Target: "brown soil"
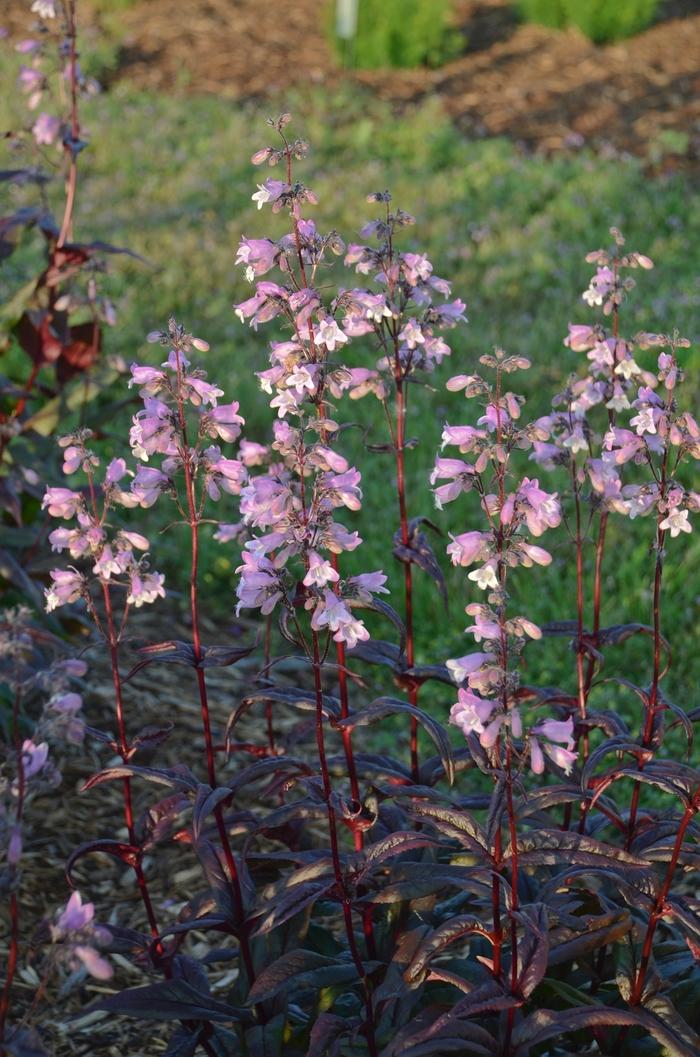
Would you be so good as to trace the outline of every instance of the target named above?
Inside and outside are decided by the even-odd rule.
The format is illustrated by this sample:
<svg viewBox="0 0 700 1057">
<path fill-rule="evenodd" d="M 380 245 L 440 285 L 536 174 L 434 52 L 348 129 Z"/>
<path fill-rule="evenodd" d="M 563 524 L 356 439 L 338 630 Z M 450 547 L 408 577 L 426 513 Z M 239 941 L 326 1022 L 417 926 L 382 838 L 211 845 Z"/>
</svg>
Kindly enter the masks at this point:
<svg viewBox="0 0 700 1057">
<path fill-rule="evenodd" d="M 109 17 L 112 33 L 118 17 L 121 45 L 114 79 L 125 78 L 140 86 L 171 92 L 209 92 L 240 100 L 281 94 L 290 86 L 314 83 L 332 86 L 348 77 L 384 99 L 402 106 L 430 95 L 439 96 L 449 114 L 469 136 L 507 135 L 531 148 L 550 150 L 587 144 L 635 152 L 653 160 L 655 154 L 684 154 L 686 159 L 700 157 L 700 0 L 664 0 L 659 23 L 628 41 L 597 47 L 575 30 L 562 32 L 516 22 L 509 0 L 456 0 L 455 30 L 467 39 L 466 53 L 439 69 L 363 71 L 350 74 L 341 71 L 325 34 L 328 0 L 299 0 L 279 6 L 255 0 L 138 0 L 125 11 Z M 12 30 L 26 29 L 26 0 L 9 0 L 2 22 Z M 83 22 L 95 22 L 90 0 L 83 0 Z"/>
<path fill-rule="evenodd" d="M 700 2 L 691 0 L 665 4 L 663 21 L 628 41 L 604 47 L 594 45 L 577 31 L 560 32 L 533 25 L 518 25 L 506 0 L 459 0 L 455 25 L 469 41 L 465 54 L 438 70 L 359 72 L 351 76 L 385 99 L 405 103 L 438 93 L 448 112 L 466 133 L 479 136 L 508 135 L 529 146 L 549 149 L 586 143 L 605 144 L 647 155 L 667 129 L 687 136 L 689 153 L 700 154 Z M 126 37 L 119 74 L 148 87 L 170 90 L 186 84 L 188 91 L 212 92 L 239 99 L 269 94 L 299 83 L 335 84 L 342 76 L 324 34 L 323 0 L 299 0 L 282 6 L 262 4 L 259 0 L 204 0 L 188 5 L 186 19 L 173 18 L 173 0 L 142 0 L 126 14 Z"/>
</svg>

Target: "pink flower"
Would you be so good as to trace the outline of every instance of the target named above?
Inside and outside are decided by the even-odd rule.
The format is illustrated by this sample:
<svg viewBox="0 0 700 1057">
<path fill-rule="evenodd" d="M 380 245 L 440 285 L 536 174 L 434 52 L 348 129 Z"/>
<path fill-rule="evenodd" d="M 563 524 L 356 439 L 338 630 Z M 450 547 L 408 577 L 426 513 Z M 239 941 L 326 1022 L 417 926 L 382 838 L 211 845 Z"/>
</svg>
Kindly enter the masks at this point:
<svg viewBox="0 0 700 1057">
<path fill-rule="evenodd" d="M 238 414 L 239 403 L 235 401 L 229 404 L 221 405 L 208 411 L 201 421 L 201 429 L 206 435 L 219 438 L 226 442 L 232 442 L 238 438 L 245 420 Z"/>
<path fill-rule="evenodd" d="M 314 551 L 308 553 L 309 568 L 303 580 L 305 586 L 310 587 L 323 588 L 329 583 L 339 581 L 339 575 L 332 567 L 330 562 Z"/>
<path fill-rule="evenodd" d="M 30 739 L 24 739 L 22 746 L 22 761 L 24 777 L 26 781 L 38 774 L 44 767 L 48 758 L 48 744 L 44 742 L 37 745 Z"/>
<path fill-rule="evenodd" d="M 487 435 L 486 431 L 469 426 L 454 426 L 445 425 L 442 435 L 442 446 L 453 445 L 459 447 L 460 452 L 465 453 L 472 451 L 475 449 L 479 441 L 486 439 Z"/>
<path fill-rule="evenodd" d="M 370 602 L 373 594 L 381 593 L 386 594 L 390 593 L 388 589 L 384 586 L 387 581 L 387 577 L 381 570 L 376 572 L 360 574 L 348 578 L 346 585 L 347 591 L 357 598 L 366 602 Z"/>
<path fill-rule="evenodd" d="M 82 596 L 85 586 L 85 581 L 83 576 L 75 570 L 64 570 L 59 569 L 51 571 L 52 585 L 45 593 L 47 613 L 59 607 L 74 602 Z"/>
<path fill-rule="evenodd" d="M 323 598 L 317 604 L 312 617 L 311 625 L 314 630 L 319 630 L 327 626 L 333 633 L 334 641 L 345 643 L 350 650 L 360 641 L 367 641 L 370 636 L 362 621 L 355 619 L 350 611 L 339 596 L 335 595 L 330 589 L 326 589 Z"/>
<path fill-rule="evenodd" d="M 677 507 L 673 507 L 668 513 L 665 519 L 659 523 L 660 530 L 670 531 L 671 537 L 675 538 L 682 532 L 687 533 L 691 533 L 691 526 L 689 520 L 688 510 L 682 510 Z"/>
<path fill-rule="evenodd" d="M 149 467 L 139 467 L 131 486 L 131 492 L 136 498 L 141 507 L 148 508 L 156 502 L 160 495 L 170 484 L 169 478 L 158 469 Z"/>
<path fill-rule="evenodd" d="M 564 340 L 564 344 L 573 350 L 578 352 L 590 350 L 597 340 L 595 328 L 590 326 L 573 324 L 569 323 L 568 328 L 568 337 Z"/>
<path fill-rule="evenodd" d="M 42 509 L 48 508 L 49 514 L 54 517 L 59 517 L 67 519 L 74 517 L 83 505 L 83 499 L 80 494 L 69 489 L 56 487 L 48 487 L 42 501 Z"/>
<path fill-rule="evenodd" d="M 409 349 L 413 350 L 420 344 L 424 344 L 425 337 L 417 321 L 410 317 L 400 332 L 398 336 L 401 341 L 405 342 Z"/>
<path fill-rule="evenodd" d="M 476 652 L 457 659 L 447 660 L 446 665 L 455 683 L 459 684 L 465 681 L 469 675 L 479 671 L 486 665 L 493 663 L 496 659 L 495 654 L 491 653 Z"/>
<path fill-rule="evenodd" d="M 61 129 L 61 122 L 57 117 L 42 112 L 37 118 L 32 127 L 32 132 L 38 145 L 50 146 L 54 143 Z"/>
<path fill-rule="evenodd" d="M 236 265 L 246 264 L 246 277 L 251 280 L 268 272 L 275 264 L 280 253 L 278 245 L 267 239 L 248 239 L 242 236 L 237 252 Z"/>
<path fill-rule="evenodd" d="M 260 608 L 263 615 L 270 614 L 281 597 L 279 574 L 271 561 L 262 555 L 256 555 L 246 549 L 241 555 L 243 564 L 236 568 L 236 572 L 241 574 L 236 589 L 238 603 L 236 611 L 237 616 L 242 608 Z"/>
<path fill-rule="evenodd" d="M 74 714 L 82 708 L 83 702 L 80 694 L 72 692 L 68 692 L 52 697 L 49 703 L 49 708 L 53 711 L 66 714 Z"/>
<path fill-rule="evenodd" d="M 335 507 L 343 505 L 355 512 L 361 508 L 362 491 L 359 487 L 361 476 L 357 469 L 352 468 L 341 474 L 326 473 L 319 475 L 318 486 L 322 492 L 324 501 Z"/>
<path fill-rule="evenodd" d="M 454 565 L 466 566 L 476 561 L 487 559 L 490 554 L 490 547 L 491 539 L 490 534 L 476 531 L 471 531 L 455 537 L 451 534 L 452 543 L 447 546 L 446 551 Z"/>
<path fill-rule="evenodd" d="M 557 493 L 550 494 L 539 488 L 539 483 L 537 479 L 524 478 L 517 492 L 518 508 L 525 518 L 529 531 L 535 536 L 539 536 L 548 528 L 556 527 L 561 522 L 561 511 Z"/>
<path fill-rule="evenodd" d="M 137 385 L 141 387 L 140 392 L 141 396 L 149 396 L 157 394 L 165 384 L 167 376 L 163 370 L 149 366 L 132 363 L 130 368 L 131 374 L 131 378 L 128 384 L 131 389 L 131 385 Z"/>
<path fill-rule="evenodd" d="M 189 375 L 184 378 L 183 389 L 187 398 L 193 406 L 197 407 L 203 404 L 209 404 L 216 408 L 217 401 L 219 397 L 224 395 L 224 391 L 215 385 L 196 375 Z"/>
<path fill-rule="evenodd" d="M 452 707 L 450 711 L 450 722 L 460 728 L 465 736 L 470 733 L 483 734 L 485 729 L 484 724 L 489 718 L 495 706 L 493 701 L 481 698 L 470 690 L 460 688 L 458 692 L 458 700 Z"/>
<path fill-rule="evenodd" d="M 164 576 L 159 573 L 149 573 L 143 574 L 138 570 L 134 570 L 130 578 L 130 588 L 127 597 L 127 603 L 138 608 L 145 604 L 150 604 L 160 597 L 165 597 Z"/>
<path fill-rule="evenodd" d="M 206 486 L 207 492 L 211 499 L 218 501 L 222 491 L 232 495 L 238 495 L 247 478 L 247 472 L 240 460 L 224 458 L 219 448 L 215 446 L 209 446 L 202 454 L 205 468 Z"/>
</svg>

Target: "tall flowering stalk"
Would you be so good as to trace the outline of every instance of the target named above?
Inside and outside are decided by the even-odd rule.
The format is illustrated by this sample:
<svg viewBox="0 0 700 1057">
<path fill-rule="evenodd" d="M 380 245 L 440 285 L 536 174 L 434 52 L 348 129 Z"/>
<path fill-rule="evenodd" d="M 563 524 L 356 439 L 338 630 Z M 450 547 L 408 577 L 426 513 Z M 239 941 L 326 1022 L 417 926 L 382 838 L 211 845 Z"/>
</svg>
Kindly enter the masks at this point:
<svg viewBox="0 0 700 1057">
<path fill-rule="evenodd" d="M 344 245 L 334 232 L 321 236 L 312 220 L 302 217 L 301 205 L 317 201 L 314 193 L 293 179 L 293 159 L 304 157 L 308 147 L 302 140 L 287 140 L 288 114 L 270 123 L 280 137 L 281 146 L 263 148 L 252 157 L 255 164 L 284 165 L 287 180 L 264 180 L 253 197 L 260 208 L 269 203 L 273 212 L 288 211 L 293 229 L 279 240 L 242 238 L 236 262 L 245 265 L 247 278 L 256 284 L 254 295 L 236 307 L 237 316 L 254 326 L 278 317 L 290 330 L 287 340 L 272 343 L 271 368 L 258 373 L 262 388 L 272 396 L 270 406 L 277 412 L 272 448 L 281 461 L 270 463 L 265 474 L 253 476 L 241 495 L 241 512 L 249 538 L 244 547 L 237 591 L 240 607 L 259 608 L 265 616 L 281 605 L 283 632 L 306 654 L 312 668 L 316 701 L 316 741 L 329 829 L 333 869 L 350 951 L 360 979 L 366 976 L 353 928 L 351 903 L 344 879 L 324 730 L 326 721 L 322 675 L 329 647 L 335 643 L 342 721 L 350 717 L 345 651 L 370 637 L 355 609 L 377 606 L 376 594 L 386 593 L 384 573 L 378 572 L 343 578 L 338 556 L 359 546 L 362 539 L 334 519 L 336 509 L 359 510 L 361 505 L 360 474 L 333 446 L 339 425 L 330 415 L 330 399 L 340 397 L 350 382 L 350 372 L 336 358 L 349 342 L 348 328 L 339 326 L 337 301 L 327 308 L 315 284 L 328 253 L 341 253 Z M 363 845 L 360 793 L 349 726 L 341 728 L 355 819 L 349 819 L 358 851 Z M 371 997 L 365 981 L 366 1031 L 371 1054 L 376 1052 Z M 370 909 L 364 915 L 364 930 L 369 948 L 374 944 Z M 278 267 L 281 282 L 258 279 Z"/>
<path fill-rule="evenodd" d="M 420 683 L 409 675 L 415 664 L 416 641 L 412 565 L 417 564 L 427 570 L 444 589 L 439 570 L 426 539 L 420 528 L 423 518 L 410 516 L 406 477 L 406 452 L 412 444 L 407 435 L 409 387 L 423 374 L 432 372 L 451 351 L 441 332 L 465 320 L 465 304 L 460 300 L 449 301 L 451 284 L 433 274 L 433 265 L 425 254 L 399 251 L 395 243 L 401 229 L 414 223 L 414 218 L 401 209 L 391 210 L 391 196 L 387 191 L 368 195 L 369 203 L 384 204 L 384 216 L 365 224 L 360 233 L 363 238 L 375 238 L 377 245 L 349 244 L 344 264 L 364 276 L 372 276 L 376 289 L 356 288 L 341 292 L 337 302 L 345 312 L 345 331 L 354 337 L 373 335 L 381 352 L 376 369 L 354 368 L 351 373 L 350 396 L 357 399 L 371 392 L 382 402 L 395 459 L 397 496 L 400 527 L 394 539 L 394 555 L 403 563 L 407 674 L 404 679 L 410 704 L 417 707 Z M 413 715 L 410 721 L 410 754 L 412 775 L 415 782 L 419 776 L 418 721 Z"/>
<path fill-rule="evenodd" d="M 483 649 L 446 663 L 460 689 L 449 718 L 463 732 L 477 759 L 486 751 L 498 787 L 495 796 L 504 797 L 509 853 L 505 853 L 500 821 L 502 807 L 498 810 L 493 849 L 491 969 L 498 982 L 504 977 L 503 949 L 507 934 L 510 939 L 509 987 L 512 995 L 517 995 L 522 967 L 518 959 L 519 877 L 517 820 L 514 804 L 514 787 L 517 771 L 528 757 L 534 774 L 542 774 L 546 762 L 557 771 L 570 772 L 578 754 L 574 751 L 573 720 L 546 719 L 525 732 L 520 706 L 518 661 L 528 640 L 541 638 L 541 631 L 528 617 L 511 615 L 509 601 L 509 572 L 519 566 L 550 565 L 550 552 L 531 541 L 561 522 L 561 510 L 557 494 L 544 492 L 537 479 L 514 479 L 513 454 L 529 448 L 540 434 L 538 425 L 520 423 L 523 398 L 505 388 L 507 376 L 530 365 L 526 357 L 508 356 L 498 348 L 493 355 L 482 356 L 479 362 L 496 373 L 493 384 L 476 374 L 455 376 L 446 383 L 449 390 L 483 402 L 483 413 L 474 425 L 445 425 L 442 446 L 456 446 L 461 454 L 469 454 L 475 461 L 438 456 L 431 482 L 445 481 L 434 490 L 439 508 L 458 499 L 463 493 L 476 491 L 487 526 L 486 530 L 472 530 L 452 536 L 447 552 L 455 566 L 476 566 L 467 578 L 486 594 L 486 603 L 470 602 L 465 610 L 475 621 L 466 630 Z M 507 861 L 511 867 L 505 903 L 510 926 L 504 925 L 502 897 Z M 515 1008 L 509 1008 L 507 1049 L 513 1028 Z"/>
<path fill-rule="evenodd" d="M 161 456 L 160 467 L 143 465 L 137 471 L 131 486 L 131 495 L 141 507 L 151 507 L 164 492 L 173 500 L 183 521 L 188 526 L 190 545 L 189 600 L 192 629 L 192 663 L 195 670 L 200 707 L 208 782 L 212 790 L 217 790 L 218 780 L 201 634 L 199 600 L 199 541 L 207 503 L 218 501 L 224 493 L 237 497 L 248 474 L 242 460 L 225 456 L 218 445 L 208 443 L 212 439 L 231 443 L 239 437 L 243 419 L 238 413 L 239 403 L 218 404 L 225 391 L 206 380 L 206 372 L 191 365 L 188 355 L 193 349 L 205 353 L 210 346 L 189 333 L 172 319 L 166 332 L 151 332 L 147 339 L 168 349 L 167 360 L 158 368 L 136 364 L 131 365 L 132 383 L 138 386 L 145 406 L 134 417 L 130 437 L 132 452 L 143 464 L 150 463 L 153 456 Z M 222 804 L 218 802 L 213 812 L 226 866 L 240 941 L 241 953 L 249 983 L 255 980 L 254 964 L 245 922 L 245 906 L 239 873 L 225 821 Z"/>
<path fill-rule="evenodd" d="M 611 229 L 615 247 L 610 251 L 594 250 L 585 259 L 597 269 L 582 297 L 590 308 L 602 308 L 603 315 L 612 321 L 609 331 L 602 325 L 571 324 L 564 344 L 577 353 L 587 353 L 587 373 L 571 378 L 566 388 L 553 400 L 554 412 L 537 421 L 543 437 L 536 443 L 532 458 L 547 469 L 558 463 L 568 467 L 574 513 L 573 539 L 575 550 L 576 596 L 575 644 L 577 687 L 577 738 L 582 737 L 584 759 L 589 751 L 588 701 L 594 679 L 600 646 L 602 591 L 608 521 L 611 511 L 624 511 L 619 475 L 615 461 L 606 456 L 602 441 L 609 430 L 614 430 L 619 413 L 627 411 L 635 384 L 653 381 L 634 360 L 635 340 L 620 334 L 620 310 L 635 283 L 629 272 L 637 268 L 650 269 L 654 264 L 645 254 L 623 252 L 624 238 L 616 228 Z M 592 582 L 588 575 L 586 548 L 592 529 L 595 539 Z M 602 422 L 595 420 L 595 412 L 603 410 Z M 585 612 L 590 605 L 590 626 Z M 589 505 L 590 514 L 585 518 L 585 505 Z M 580 824 L 585 825 L 585 805 Z"/>
<path fill-rule="evenodd" d="M 51 571 L 51 585 L 46 591 L 46 608 L 49 613 L 63 606 L 83 600 L 108 649 L 114 694 L 117 737 L 112 746 L 125 764 L 133 757 L 134 748 L 127 730 L 119 652 L 130 611 L 164 596 L 163 575 L 150 570 L 145 556 L 150 542 L 141 534 L 114 526 L 109 519 L 114 508 L 136 506 L 136 499 L 122 487 L 128 472 L 124 459 L 112 459 L 98 481 L 99 457 L 87 446 L 92 436 L 86 429 L 60 439 L 63 452 L 63 471 L 69 477 L 82 470 L 87 485 L 79 490 L 62 487 L 47 487 L 42 504 L 50 516 L 69 523 L 53 530 L 49 537 L 53 552 L 67 552 L 70 558 L 88 565 L 84 572 L 72 566 Z M 158 936 L 158 928 L 148 884 L 143 870 L 141 853 L 135 826 L 131 778 L 127 775 L 122 780 L 124 818 L 128 836 L 128 846 L 123 851 L 124 860 L 133 868 L 152 936 Z"/>
</svg>

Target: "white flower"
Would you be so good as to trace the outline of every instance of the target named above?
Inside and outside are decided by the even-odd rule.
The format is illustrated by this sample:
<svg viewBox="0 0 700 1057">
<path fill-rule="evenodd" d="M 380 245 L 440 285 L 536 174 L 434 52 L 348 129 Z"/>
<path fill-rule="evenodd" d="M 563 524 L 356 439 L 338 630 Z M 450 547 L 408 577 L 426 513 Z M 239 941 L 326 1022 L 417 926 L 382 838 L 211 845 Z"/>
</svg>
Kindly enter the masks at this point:
<svg viewBox="0 0 700 1057">
<path fill-rule="evenodd" d="M 259 183 L 258 187 L 258 191 L 251 196 L 253 201 L 257 203 L 258 210 L 261 210 L 264 204 L 271 200 L 271 194 L 267 188 L 263 185 Z"/>
<path fill-rule="evenodd" d="M 675 508 L 670 511 L 665 519 L 661 522 L 659 527 L 663 530 L 669 530 L 672 538 L 676 538 L 681 532 L 691 533 L 691 526 L 688 519 L 688 511 Z"/>
<path fill-rule="evenodd" d="M 56 17 L 55 0 L 34 0 L 30 9 L 32 12 L 37 14 L 40 18 L 47 19 L 51 19 Z"/>
<path fill-rule="evenodd" d="M 316 338 L 319 344 L 325 345 L 330 352 L 334 351 L 336 345 L 340 345 L 348 342 L 348 337 L 340 328 L 334 319 L 325 319 L 320 324 L 316 331 Z"/>
<path fill-rule="evenodd" d="M 619 362 L 615 368 L 615 374 L 623 376 L 625 379 L 629 380 L 634 375 L 639 373 L 640 369 L 632 357 L 627 357 Z"/>
<path fill-rule="evenodd" d="M 630 421 L 630 425 L 635 426 L 637 434 L 641 436 L 645 433 L 656 434 L 657 431 L 652 409 L 648 408 L 640 411 L 638 415 L 634 416 Z"/>
<path fill-rule="evenodd" d="M 476 582 L 479 588 L 483 590 L 490 588 L 498 588 L 498 580 L 493 565 L 488 563 L 478 569 L 474 570 L 467 575 L 469 579 Z"/>
</svg>

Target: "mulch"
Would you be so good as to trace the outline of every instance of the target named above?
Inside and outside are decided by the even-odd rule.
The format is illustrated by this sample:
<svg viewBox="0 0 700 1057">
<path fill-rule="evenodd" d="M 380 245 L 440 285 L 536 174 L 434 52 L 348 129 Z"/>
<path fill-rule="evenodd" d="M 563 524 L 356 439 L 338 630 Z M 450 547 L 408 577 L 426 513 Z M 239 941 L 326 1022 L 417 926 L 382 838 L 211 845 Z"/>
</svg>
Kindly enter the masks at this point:
<svg viewBox="0 0 700 1057">
<path fill-rule="evenodd" d="M 518 24 L 507 0 L 460 0 L 456 5 L 456 28 L 467 40 L 467 52 L 440 69 L 363 71 L 349 74 L 340 71 L 325 35 L 321 0 L 299 0 L 281 7 L 252 0 L 202 0 L 187 5 L 186 19 L 173 18 L 173 0 L 141 0 L 125 17 L 126 35 L 117 76 L 152 89 L 213 93 L 240 100 L 283 93 L 289 86 L 312 83 L 334 86 L 347 77 L 400 107 L 436 94 L 462 131 L 474 137 L 506 135 L 531 148 L 550 150 L 588 145 L 648 155 L 665 143 L 667 148 L 687 138 L 687 155 L 700 157 L 700 0 L 683 0 L 663 6 L 664 20 L 629 41 L 597 47 L 576 30 L 554 31 L 541 26 Z"/>
<path fill-rule="evenodd" d="M 508 136 L 529 149 L 548 151 L 586 146 L 639 154 L 652 164 L 670 168 L 700 159 L 700 0 L 663 0 L 656 25 L 629 40 L 604 46 L 594 45 L 576 30 L 558 31 L 517 22 L 510 0 L 455 0 L 455 29 L 466 41 L 465 52 L 439 69 L 342 71 L 325 33 L 330 0 L 298 0 L 281 6 L 246 0 L 138 0 L 118 16 L 121 42 L 112 81 L 124 79 L 144 88 L 172 93 L 211 93 L 239 101 L 277 99 L 293 86 L 316 84 L 332 88 L 348 80 L 400 108 L 435 95 L 461 130 L 471 137 Z M 1 22 L 11 30 L 27 34 L 26 0 L 8 0 Z M 83 25 L 88 37 L 99 32 L 99 19 L 88 0 L 81 0 Z"/>
</svg>

